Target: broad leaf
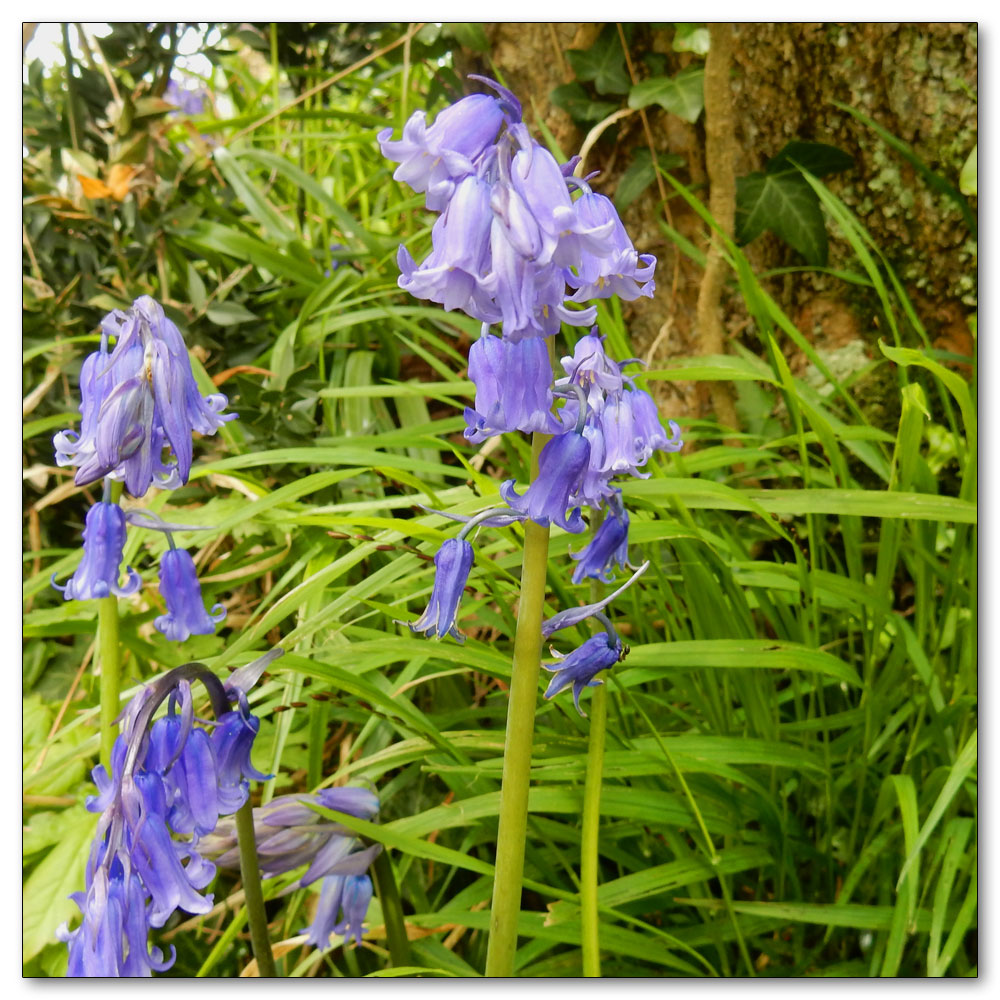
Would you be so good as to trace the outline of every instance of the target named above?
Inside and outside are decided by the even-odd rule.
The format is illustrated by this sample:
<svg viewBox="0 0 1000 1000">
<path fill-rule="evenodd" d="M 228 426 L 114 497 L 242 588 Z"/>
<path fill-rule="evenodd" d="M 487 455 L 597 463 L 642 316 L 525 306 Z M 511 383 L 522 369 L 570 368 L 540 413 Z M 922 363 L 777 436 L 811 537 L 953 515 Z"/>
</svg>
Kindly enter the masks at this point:
<svg viewBox="0 0 1000 1000">
<path fill-rule="evenodd" d="M 796 170 L 799 166 L 817 177 L 823 177 L 850 169 L 854 164 L 853 158 L 842 150 L 832 145 L 817 142 L 793 141 L 785 145 L 779 153 L 768 162 L 765 169 L 768 174 L 774 174 Z"/>
<path fill-rule="evenodd" d="M 825 266 L 828 250 L 825 222 L 815 194 L 802 176 L 791 172 L 775 174 L 757 172 L 737 180 L 736 241 L 744 245 L 768 228 L 802 254 L 809 263 L 815 266 Z"/>
<path fill-rule="evenodd" d="M 710 38 L 708 29 L 704 24 L 696 23 L 677 23 L 673 43 L 673 49 L 677 52 L 691 52 L 702 57 L 708 53 L 710 45 Z"/>
<path fill-rule="evenodd" d="M 616 30 L 610 27 L 605 29 L 597 40 L 588 50 L 569 50 L 565 53 L 578 80 L 585 82 L 593 82 L 599 94 L 623 94 L 628 92 L 630 83 L 625 64 L 624 54 Z"/>
<path fill-rule="evenodd" d="M 655 77 L 635 85 L 630 91 L 628 102 L 630 108 L 639 109 L 655 103 L 686 121 L 693 123 L 698 119 L 704 106 L 704 69 L 700 66 L 692 66 L 681 71 L 671 78 Z"/>
<path fill-rule="evenodd" d="M 636 200 L 655 179 L 655 171 L 650 153 L 646 147 L 635 151 L 632 163 L 619 180 L 615 198 L 615 204 L 619 212 L 623 212 L 632 202 Z M 684 158 L 676 154 L 667 154 L 657 157 L 659 167 L 665 171 L 684 165 Z"/>
<path fill-rule="evenodd" d="M 566 111 L 574 119 L 581 122 L 600 121 L 618 109 L 618 105 L 610 102 L 593 100 L 582 85 L 577 82 L 573 82 L 554 88 L 550 93 L 550 99 L 552 103 Z"/>
</svg>

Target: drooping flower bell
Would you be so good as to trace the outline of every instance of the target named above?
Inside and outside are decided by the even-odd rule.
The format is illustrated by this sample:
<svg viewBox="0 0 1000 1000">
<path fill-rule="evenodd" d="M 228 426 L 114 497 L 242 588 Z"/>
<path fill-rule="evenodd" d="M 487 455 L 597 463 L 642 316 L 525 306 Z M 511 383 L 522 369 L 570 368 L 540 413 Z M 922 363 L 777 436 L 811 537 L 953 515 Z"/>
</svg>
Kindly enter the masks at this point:
<svg viewBox="0 0 1000 1000">
<path fill-rule="evenodd" d="M 573 508 L 567 518 L 567 511 L 571 506 L 570 498 L 577 489 L 590 457 L 590 443 L 582 432 L 570 431 L 553 438 L 546 443 L 539 456 L 539 474 L 522 496 L 514 490 L 514 479 L 508 480 L 500 486 L 500 495 L 509 506 L 544 527 L 552 523 L 571 533 L 583 532 L 585 526 L 578 506 Z"/>
<path fill-rule="evenodd" d="M 58 465 L 76 465 L 75 483 L 82 486 L 108 476 L 123 481 L 132 496 L 143 496 L 151 484 L 172 489 L 188 481 L 192 457 L 192 431 L 211 435 L 237 414 L 221 414 L 228 401 L 222 393 L 202 397 L 193 376 L 188 353 L 177 327 L 166 317 L 161 306 L 148 296 L 140 296 L 127 312 L 113 311 L 103 319 L 100 349 L 87 358 L 81 371 L 81 432 L 62 431 L 53 438 Z M 169 446 L 174 459 L 163 462 L 163 448 Z M 116 337 L 114 349 L 108 352 L 109 337 Z"/>
<path fill-rule="evenodd" d="M 212 634 L 217 624 L 226 618 L 226 609 L 220 604 L 214 605 L 210 613 L 206 611 L 192 555 L 185 550 L 170 547 L 162 554 L 159 575 L 159 589 L 167 607 L 167 614 L 158 616 L 154 621 L 154 626 L 168 639 L 174 641 L 184 641 L 192 634 Z"/>
<path fill-rule="evenodd" d="M 464 436 L 475 444 L 495 434 L 514 431 L 558 433 L 561 425 L 553 413 L 552 373 L 546 343 L 538 338 L 528 338 L 519 342 L 513 342 L 491 335 L 485 330 L 469 351 L 469 375 L 476 387 L 475 409 L 465 408 L 467 427 Z"/>
<path fill-rule="evenodd" d="M 446 539 L 434 557 L 436 571 L 431 595 L 427 609 L 421 617 L 412 623 L 404 623 L 414 632 L 422 632 L 429 638 L 440 637 L 449 634 L 461 643 L 465 641 L 465 636 L 456 628 L 455 621 L 459 604 L 474 560 L 474 552 L 471 544 L 463 538 Z"/>
<path fill-rule="evenodd" d="M 254 832 L 262 876 L 268 878 L 308 866 L 296 885 L 305 887 L 321 879 L 319 897 L 314 918 L 306 931 L 308 944 L 321 949 L 328 948 L 331 932 L 353 937 L 361 943 L 362 923 L 372 894 L 370 880 L 365 873 L 382 848 L 380 843 L 362 847 L 360 839 L 344 826 L 323 817 L 310 803 L 370 821 L 379 811 L 379 798 L 370 790 L 356 787 L 323 788 L 314 795 L 300 794 L 280 796 L 253 810 Z M 238 868 L 239 854 L 234 820 L 222 819 L 212 834 L 200 841 L 200 849 L 223 868 Z M 337 917 L 342 908 L 344 919 L 338 922 Z"/>
<path fill-rule="evenodd" d="M 618 501 L 609 505 L 610 509 L 588 545 L 578 553 L 571 553 L 571 557 L 578 562 L 572 576 L 572 583 L 579 584 L 589 577 L 607 583 L 614 579 L 613 564 L 623 569 L 628 561 L 628 543 L 629 515 L 620 502 L 620 489 L 612 499 Z"/>
<path fill-rule="evenodd" d="M 79 566 L 65 586 L 56 585 L 53 575 L 52 585 L 62 591 L 66 600 L 75 599 L 82 600 L 135 594 L 141 586 L 141 579 L 132 567 L 127 567 L 127 583 L 120 587 L 118 582 L 126 534 L 125 514 L 117 504 L 103 501 L 93 505 L 87 514 L 83 536 L 83 557 Z"/>
<path fill-rule="evenodd" d="M 579 698 L 584 688 L 599 686 L 603 681 L 593 679 L 597 673 L 611 667 L 618 662 L 623 651 L 623 644 L 616 635 L 613 639 L 603 632 L 593 636 L 565 657 L 552 648 L 551 653 L 560 659 L 554 664 L 542 663 L 543 668 L 554 674 L 543 696 L 548 700 L 567 686 L 572 685 L 574 703 L 581 716 L 586 716 L 580 707 Z"/>
</svg>

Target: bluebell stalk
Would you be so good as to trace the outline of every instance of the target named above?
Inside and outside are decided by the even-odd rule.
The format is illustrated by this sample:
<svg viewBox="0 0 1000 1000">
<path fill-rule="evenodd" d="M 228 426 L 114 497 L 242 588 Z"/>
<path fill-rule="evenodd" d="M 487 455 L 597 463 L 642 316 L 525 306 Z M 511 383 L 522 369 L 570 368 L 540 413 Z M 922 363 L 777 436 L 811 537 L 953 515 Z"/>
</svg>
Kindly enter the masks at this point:
<svg viewBox="0 0 1000 1000">
<path fill-rule="evenodd" d="M 192 459 L 192 431 L 211 435 L 237 414 L 221 414 L 228 401 L 222 393 L 202 397 L 194 379 L 186 347 L 177 327 L 166 317 L 161 306 L 148 296 L 141 296 L 126 313 L 115 310 L 103 318 L 100 348 L 85 360 L 81 373 L 81 432 L 63 431 L 53 437 L 57 464 L 76 466 L 75 483 L 82 486 L 108 476 L 124 482 L 130 494 L 143 496 L 151 485 L 172 489 L 187 482 Z M 163 462 L 163 451 L 169 445 L 174 460 Z M 116 337 L 114 349 L 109 352 L 109 338 Z"/>
<path fill-rule="evenodd" d="M 255 720 L 245 708 L 245 691 L 230 680 L 225 686 L 199 664 L 189 664 L 169 672 L 157 682 L 142 689 L 122 713 L 121 730 L 112 753 L 111 776 L 101 764 L 93 772 L 99 795 L 88 798 L 87 809 L 101 813 L 86 871 L 86 889 L 73 895 L 83 914 L 83 923 L 71 933 L 64 924 L 57 935 L 69 945 L 68 976 L 146 976 L 169 967 L 175 958 L 147 945 L 149 929 L 161 927 L 178 907 L 195 914 L 209 911 L 213 896 L 201 893 L 215 875 L 215 865 L 204 857 L 198 841 L 214 828 L 221 812 L 244 804 L 248 790 L 241 776 L 249 770 L 250 741 L 231 739 L 232 726 L 214 728 L 211 733 L 195 727 L 191 679 L 204 682 L 219 720 L 238 714 L 242 728 L 256 733 Z M 258 674 L 281 650 L 263 656 L 242 678 Z M 169 697 L 169 714 L 151 724 L 156 709 Z M 237 714 L 228 710 L 231 697 L 239 702 Z M 189 840 L 175 840 L 174 833 L 190 834 Z"/>
<path fill-rule="evenodd" d="M 52 585 L 62 592 L 66 600 L 74 599 L 81 600 L 106 598 L 111 595 L 128 596 L 137 592 L 141 586 L 141 579 L 131 567 L 126 567 L 127 581 L 123 587 L 118 583 L 126 534 L 126 522 L 124 513 L 116 503 L 102 501 L 93 505 L 87 514 L 83 536 L 83 557 L 79 566 L 65 586 L 56 585 L 53 573 Z"/>
</svg>

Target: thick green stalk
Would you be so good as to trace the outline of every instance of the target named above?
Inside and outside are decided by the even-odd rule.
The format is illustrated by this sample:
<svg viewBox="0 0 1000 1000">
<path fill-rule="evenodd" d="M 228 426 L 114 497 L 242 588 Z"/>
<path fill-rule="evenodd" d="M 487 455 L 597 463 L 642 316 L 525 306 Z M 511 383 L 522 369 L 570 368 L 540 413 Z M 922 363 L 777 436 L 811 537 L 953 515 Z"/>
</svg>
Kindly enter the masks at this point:
<svg viewBox="0 0 1000 1000">
<path fill-rule="evenodd" d="M 584 977 L 601 977 L 598 906 L 598 874 L 600 807 L 607 710 L 607 685 L 603 684 L 595 690 L 591 702 L 588 756 L 585 780 L 582 825 L 580 883 L 582 965 Z"/>
<path fill-rule="evenodd" d="M 98 666 L 100 673 L 99 691 L 100 695 L 101 761 L 111 774 L 111 752 L 118 733 L 115 721 L 120 711 L 121 657 L 119 632 L 118 597 L 112 594 L 107 597 L 97 599 L 98 611 Z M 123 491 L 123 484 L 105 479 L 103 502 L 118 503 Z"/>
<path fill-rule="evenodd" d="M 525 539 L 522 563 L 520 599 L 515 637 L 501 789 L 495 878 L 485 974 L 489 977 L 512 977 L 517 943 L 517 924 L 520 910 L 534 720 L 537 700 L 542 646 L 541 624 L 545 596 L 549 530 L 530 521 L 524 521 Z M 537 475 L 538 456 L 546 438 L 536 433 L 533 437 L 533 474 Z"/>
<path fill-rule="evenodd" d="M 268 934 L 266 911 L 263 896 L 256 845 L 251 804 L 249 798 L 235 814 L 240 860 L 240 867 L 251 934 L 252 950 L 257 963 L 260 978 L 274 978 L 277 974 Z"/>
<path fill-rule="evenodd" d="M 598 900 L 598 875 L 600 804 L 607 715 L 607 686 L 603 683 L 595 692 L 591 703 L 590 726 L 582 819 L 580 881 L 581 932 L 582 964 L 584 977 L 600 978 L 600 954 Z M 600 601 L 603 589 L 600 580 L 592 579 L 590 583 L 590 599 L 593 604 Z M 603 520 L 603 513 L 598 510 L 592 512 L 590 524 L 591 542 L 594 538 Z"/>
<path fill-rule="evenodd" d="M 409 945 L 400 895 L 391 863 L 387 851 L 383 850 L 376 858 L 372 865 L 371 871 L 384 920 L 388 947 L 393 967 L 404 968 L 411 965 Z"/>
<path fill-rule="evenodd" d="M 98 609 L 98 659 L 100 670 L 100 714 L 101 736 L 101 761 L 111 774 L 111 751 L 118 732 L 115 721 L 120 711 L 120 656 L 118 602 L 117 595 L 97 599 Z"/>
</svg>

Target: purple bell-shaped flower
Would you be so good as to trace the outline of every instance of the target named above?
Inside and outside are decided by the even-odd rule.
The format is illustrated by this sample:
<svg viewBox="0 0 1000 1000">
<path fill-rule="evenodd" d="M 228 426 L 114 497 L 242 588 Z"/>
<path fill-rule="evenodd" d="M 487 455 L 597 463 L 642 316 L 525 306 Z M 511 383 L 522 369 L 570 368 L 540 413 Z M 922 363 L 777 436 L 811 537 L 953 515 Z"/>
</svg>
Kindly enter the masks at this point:
<svg viewBox="0 0 1000 1000">
<path fill-rule="evenodd" d="M 226 617 L 226 608 L 216 603 L 210 613 L 206 611 L 193 559 L 187 550 L 169 548 L 161 558 L 159 577 L 160 583 L 159 588 L 167 606 L 168 613 L 157 617 L 153 624 L 168 640 L 185 641 L 191 634 L 212 634 L 217 624 Z"/>
<path fill-rule="evenodd" d="M 79 566 L 65 586 L 60 586 L 53 581 L 53 586 L 62 591 L 66 600 L 104 598 L 111 595 L 128 596 L 138 591 L 142 580 L 130 566 L 126 570 L 128 578 L 124 587 L 119 587 L 118 580 L 126 534 L 126 523 L 124 513 L 116 503 L 98 502 L 87 513 L 83 537 L 83 557 Z"/>
</svg>

